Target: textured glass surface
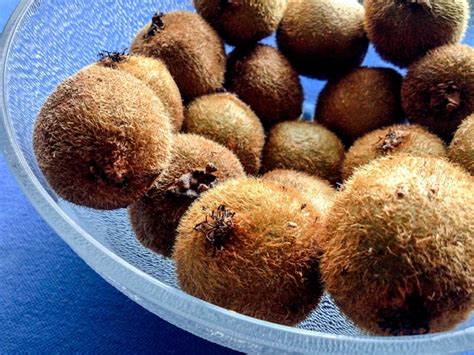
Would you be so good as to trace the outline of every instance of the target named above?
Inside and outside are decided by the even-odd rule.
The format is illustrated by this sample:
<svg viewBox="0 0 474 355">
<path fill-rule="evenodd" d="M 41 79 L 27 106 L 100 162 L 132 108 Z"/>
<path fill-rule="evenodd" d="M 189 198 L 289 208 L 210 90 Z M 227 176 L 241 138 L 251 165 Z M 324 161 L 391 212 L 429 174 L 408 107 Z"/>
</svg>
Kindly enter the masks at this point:
<svg viewBox="0 0 474 355">
<path fill-rule="evenodd" d="M 426 336 L 396 338 L 367 337 L 339 312 L 329 296 L 325 296 L 318 309 L 305 321 L 295 328 L 283 327 L 245 317 L 208 304 L 178 291 L 173 262 L 156 255 L 141 246 L 132 235 L 126 211 L 100 212 L 82 208 L 60 200 L 48 187 L 37 166 L 33 155 L 31 138 L 35 118 L 44 100 L 60 81 L 96 59 L 97 53 L 103 50 L 121 50 L 127 48 L 134 35 L 150 18 L 153 12 L 192 8 L 191 1 L 111 0 L 84 1 L 46 0 L 42 1 L 23 1 L 5 31 L 2 41 L 0 84 L 2 117 L 1 146 L 20 184 L 37 209 L 65 241 L 93 268 L 112 284 L 138 303 L 172 323 L 207 339 L 245 352 L 319 352 L 323 353 L 336 352 L 436 352 L 459 351 L 474 348 L 474 329 L 468 321 L 453 332 Z M 306 109 L 311 112 L 315 98 L 324 83 L 303 79 L 306 91 Z M 465 41 L 474 44 L 474 31 L 472 25 Z M 367 65 L 383 65 L 371 55 Z"/>
</svg>

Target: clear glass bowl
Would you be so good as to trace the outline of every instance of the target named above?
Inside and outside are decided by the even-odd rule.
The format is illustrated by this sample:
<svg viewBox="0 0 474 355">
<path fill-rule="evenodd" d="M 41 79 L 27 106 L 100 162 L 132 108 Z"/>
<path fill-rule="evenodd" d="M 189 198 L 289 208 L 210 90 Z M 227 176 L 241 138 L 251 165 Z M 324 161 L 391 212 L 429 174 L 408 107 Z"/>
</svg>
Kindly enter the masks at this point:
<svg viewBox="0 0 474 355">
<path fill-rule="evenodd" d="M 0 44 L 0 77 L 1 111 L 0 143 L 3 152 L 24 191 L 39 212 L 76 253 L 109 282 L 133 300 L 162 318 L 192 333 L 216 343 L 245 352 L 274 353 L 279 352 L 290 353 L 419 353 L 444 353 L 474 349 L 474 323 L 472 319 L 451 332 L 429 335 L 397 338 L 368 336 L 356 328 L 338 310 L 327 296 L 309 319 L 294 328 L 277 325 L 240 315 L 201 301 L 180 291 L 176 281 L 173 262 L 162 258 L 143 248 L 133 237 L 125 210 L 110 212 L 100 212 L 75 206 L 59 199 L 48 187 L 37 166 L 32 149 L 32 131 L 36 115 L 45 99 L 60 81 L 96 59 L 97 53 L 102 50 L 119 50 L 127 48 L 135 33 L 147 22 L 159 3 L 160 11 L 192 8 L 191 1 L 165 0 L 93 0 L 23 0 L 7 25 Z M 306 91 L 306 110 L 311 113 L 315 97 L 324 83 L 303 79 Z M 366 65 L 385 65 L 372 52 Z M 471 29 L 464 41 L 474 44 L 474 28 L 471 22 Z"/>
</svg>

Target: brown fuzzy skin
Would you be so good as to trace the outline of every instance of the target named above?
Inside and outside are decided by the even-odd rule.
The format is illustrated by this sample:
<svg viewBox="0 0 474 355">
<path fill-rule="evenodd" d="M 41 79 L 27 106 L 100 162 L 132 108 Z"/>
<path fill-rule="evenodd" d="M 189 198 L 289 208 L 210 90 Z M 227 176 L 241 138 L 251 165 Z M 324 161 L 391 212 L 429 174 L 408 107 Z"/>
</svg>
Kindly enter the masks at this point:
<svg viewBox="0 0 474 355">
<path fill-rule="evenodd" d="M 320 254 L 317 238 L 317 233 L 319 226 L 319 215 L 298 192 L 271 183 L 248 178 L 227 181 L 205 194 L 193 205 L 182 219 L 178 229 L 178 236 L 173 256 L 176 261 L 178 279 L 183 290 L 191 295 L 233 311 L 272 322 L 290 325 L 296 324 L 304 320 L 317 305 L 322 293 L 318 267 Z M 226 210 L 235 214 L 231 219 L 230 227 L 221 237 L 221 243 L 216 245 L 198 227 L 203 221 L 212 221 L 209 214 L 220 206 L 224 206 Z"/>
<path fill-rule="evenodd" d="M 184 118 L 184 109 L 181 95 L 179 89 L 165 64 L 160 60 L 155 59 L 142 56 L 128 55 L 122 55 L 118 61 L 111 60 L 111 58 L 106 56 L 96 64 L 104 66 L 114 69 L 123 70 L 146 83 L 162 101 L 166 109 L 170 110 L 169 111 L 175 133 L 181 130 Z"/>
<path fill-rule="evenodd" d="M 348 144 L 352 143 L 356 139 L 373 130 L 392 124 L 401 119 L 403 113 L 400 101 L 400 90 L 402 82 L 402 76 L 395 71 L 387 68 L 357 68 L 352 71 L 342 78 L 334 80 L 328 82 L 318 98 L 315 116 L 315 120 L 332 130 Z"/>
<path fill-rule="evenodd" d="M 382 58 L 400 67 L 406 67 L 425 54 L 430 50 L 440 46 L 459 42 L 466 32 L 470 12 L 467 0 L 424 0 L 425 5 L 420 1 L 396 0 L 364 0 L 365 11 L 365 23 L 369 38 Z"/>
<path fill-rule="evenodd" d="M 336 191 L 327 181 L 305 173 L 293 170 L 278 169 L 269 172 L 261 176 L 263 180 L 281 184 L 286 187 L 295 189 L 298 191 L 311 202 L 314 208 L 323 215 L 326 215 L 334 202 L 336 195 Z"/>
<path fill-rule="evenodd" d="M 220 183 L 230 178 L 237 178 L 245 175 L 241 164 L 233 153 L 217 143 L 193 134 L 179 134 L 174 137 L 173 156 L 169 168 L 155 183 L 145 196 L 129 207 L 129 216 L 137 238 L 144 246 L 166 257 L 171 256 L 176 236 L 176 229 L 181 218 L 195 199 L 170 193 L 168 190 L 176 185 L 176 180 L 180 178 L 185 174 L 198 170 L 204 170 L 208 164 L 213 164 L 217 169 L 216 174 Z"/>
<path fill-rule="evenodd" d="M 302 114 L 303 92 L 299 76 L 284 56 L 275 48 L 265 45 L 258 44 L 249 48 L 242 48 L 234 50 L 229 57 L 227 66 L 226 83 L 226 88 L 237 95 L 243 101 L 248 104 L 261 120 L 266 129 L 280 122 L 299 118 Z"/>
<path fill-rule="evenodd" d="M 347 153 L 342 169 L 342 176 L 344 180 L 350 178 L 356 169 L 374 160 L 387 155 L 406 154 L 417 156 L 429 156 L 443 158 L 447 158 L 447 153 L 445 144 L 440 138 L 424 129 L 423 127 L 415 125 L 395 125 L 371 132 L 356 141 Z"/>
<path fill-rule="evenodd" d="M 196 97 L 212 93 L 223 87 L 226 59 L 223 42 L 213 28 L 198 14 L 182 11 L 165 14 L 161 19 L 163 23 L 163 29 L 157 29 L 155 35 L 147 36 L 152 24 L 147 24 L 136 36 L 131 46 L 132 53 L 161 59 L 167 66 L 177 84 L 184 99 L 189 101 Z"/>
<path fill-rule="evenodd" d="M 338 76 L 362 63 L 367 52 L 369 43 L 364 28 L 364 8 L 357 0 L 312 0 L 308 1 L 294 0 L 289 0 L 288 7 L 277 31 L 277 40 L 279 48 L 292 64 L 299 74 L 314 78 L 323 79 Z"/>
<path fill-rule="evenodd" d="M 140 198 L 167 167 L 171 157 L 172 129 L 169 114 L 160 100 L 146 84 L 127 73 L 97 66 L 89 66 L 60 84 L 42 107 L 35 125 L 33 141 L 34 149 L 39 166 L 52 188 L 64 199 L 77 204 L 98 209 L 112 209 L 123 208 Z"/>
<path fill-rule="evenodd" d="M 219 33 L 229 44 L 236 46 L 241 46 L 255 43 L 275 32 L 280 22 L 287 7 L 288 0 L 241 0 L 237 1 L 225 0 L 194 0 L 193 2 L 197 12 L 205 18 Z"/>
<path fill-rule="evenodd" d="M 435 49 L 411 66 L 403 82 L 402 89 L 402 104 L 408 119 L 412 122 L 428 127 L 432 132 L 437 134 L 447 141 L 451 140 L 462 120 L 474 111 L 474 49 L 466 45 L 449 45 Z M 442 90 L 447 83 L 451 87 L 450 91 Z"/>
<path fill-rule="evenodd" d="M 346 184 L 344 191 L 340 192 L 325 222 L 324 241 L 324 255 L 321 262 L 321 273 L 327 289 L 343 312 L 359 326 L 373 333 L 383 335 L 411 335 L 447 331 L 466 319 L 474 305 L 474 178 L 455 166 L 442 159 L 422 157 L 400 156 L 391 156 L 374 161 L 358 170 Z"/>
<path fill-rule="evenodd" d="M 457 131 L 451 144 L 449 148 L 449 156 L 450 160 L 462 166 L 469 173 L 474 176 L 474 114 L 464 120 Z"/>
<path fill-rule="evenodd" d="M 301 121 L 293 121 L 280 123 L 271 130 L 267 143 L 264 150 L 262 169 L 265 172 L 277 169 L 291 169 L 304 172 L 327 180 L 334 184 L 340 177 L 340 172 L 345 154 L 344 146 L 336 135 L 322 126 L 314 123 Z"/>
<path fill-rule="evenodd" d="M 193 101 L 188 107 L 186 111 L 186 119 L 184 129 L 185 132 L 197 134 L 217 142 L 223 145 L 237 155 L 248 174 L 257 174 L 260 169 L 262 152 L 265 142 L 265 134 L 261 122 L 251 109 L 234 95 L 229 93 L 219 93 L 201 97 Z"/>
</svg>

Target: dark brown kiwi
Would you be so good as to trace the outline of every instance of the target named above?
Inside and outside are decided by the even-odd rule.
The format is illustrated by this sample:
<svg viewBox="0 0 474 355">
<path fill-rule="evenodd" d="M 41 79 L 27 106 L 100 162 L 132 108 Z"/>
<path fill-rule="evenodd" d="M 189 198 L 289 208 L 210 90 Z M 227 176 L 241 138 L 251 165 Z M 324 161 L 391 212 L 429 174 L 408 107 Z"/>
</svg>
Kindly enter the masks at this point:
<svg viewBox="0 0 474 355">
<path fill-rule="evenodd" d="M 242 178 L 227 181 L 204 194 L 189 210 L 180 222 L 174 254 L 180 286 L 187 293 L 230 310 L 261 319 L 282 324 L 294 325 L 306 318 L 319 302 L 323 289 L 319 277 L 319 263 L 320 253 L 317 238 L 321 218 L 308 201 L 297 192 L 272 183 L 249 178 Z"/>
<path fill-rule="evenodd" d="M 368 41 L 364 27 L 364 8 L 357 0 L 313 0 L 309 1 L 289 0 L 288 7 L 277 31 L 277 40 L 279 48 L 301 75 L 322 79 L 338 76 L 351 69 L 359 66 L 363 61 L 368 49 Z"/>
<path fill-rule="evenodd" d="M 376 334 L 397 336 L 404 335 L 416 335 L 450 330 L 468 317 L 474 305 L 474 193 L 474 178 L 458 167 L 438 158 L 395 155 L 376 160 L 358 170 L 339 193 L 333 206 L 325 221 L 325 227 L 322 235 L 324 252 L 321 262 L 321 274 L 328 291 L 342 311 L 360 327 Z"/>
<path fill-rule="evenodd" d="M 235 49 L 228 58 L 226 78 L 226 88 L 237 95 L 241 100 L 248 104 L 261 120 L 266 129 L 279 122 L 298 119 L 302 113 L 303 91 L 299 77 L 285 57 L 276 49 L 270 46 L 258 44 L 254 46 Z"/>
<path fill-rule="evenodd" d="M 228 44 L 239 46 L 253 44 L 275 32 L 282 18 L 287 6 L 288 0 L 241 0 L 237 1 L 227 0 L 194 0 L 193 2 L 197 12 L 203 16 L 218 32 L 225 40 Z"/>
<path fill-rule="evenodd" d="M 165 14 L 155 14 L 151 23 L 146 25 L 136 36 L 131 46 L 131 53 L 157 58 L 162 60 L 167 66 L 177 84 L 184 99 L 188 101 L 196 97 L 215 92 L 223 86 L 226 59 L 223 42 L 215 31 L 199 14 L 183 11 L 178 11 Z"/>
<path fill-rule="evenodd" d="M 461 121 L 474 111 L 474 49 L 466 45 L 455 44 L 436 48 L 410 67 L 402 85 L 402 105 L 410 122 L 417 123 L 426 127 L 446 140 L 451 140 Z"/>
<path fill-rule="evenodd" d="M 386 68 L 363 68 L 355 69 L 339 79 L 330 80 L 320 94 L 318 99 L 315 116 L 315 120 L 333 131 L 349 145 L 356 139 L 371 131 L 400 121 L 403 115 L 401 106 L 400 93 L 402 78 L 395 70 Z"/>
<path fill-rule="evenodd" d="M 158 253 L 168 257 L 171 255 L 176 235 L 176 229 L 181 218 L 188 208 L 201 194 L 227 179 L 241 177 L 245 175 L 241 164 L 233 153 L 219 144 L 202 137 L 190 134 L 181 134 L 174 136 L 173 155 L 169 168 L 162 176 L 141 199 L 129 207 L 129 214 L 137 239 L 145 246 Z"/>
<path fill-rule="evenodd" d="M 169 110 L 175 132 L 179 132 L 181 130 L 184 118 L 184 109 L 180 92 L 173 78 L 164 63 L 160 60 L 143 56 L 129 55 L 125 53 L 113 52 L 101 52 L 98 64 L 109 68 L 123 70 L 134 76 L 148 85 L 160 99 L 168 110 Z"/>
<path fill-rule="evenodd" d="M 428 51 L 440 46 L 459 42 L 466 32 L 469 16 L 469 5 L 467 0 L 365 0 L 364 3 L 366 16 L 365 21 L 369 38 L 382 58 L 400 67 L 407 67 L 419 58 L 425 55 Z"/>
</svg>

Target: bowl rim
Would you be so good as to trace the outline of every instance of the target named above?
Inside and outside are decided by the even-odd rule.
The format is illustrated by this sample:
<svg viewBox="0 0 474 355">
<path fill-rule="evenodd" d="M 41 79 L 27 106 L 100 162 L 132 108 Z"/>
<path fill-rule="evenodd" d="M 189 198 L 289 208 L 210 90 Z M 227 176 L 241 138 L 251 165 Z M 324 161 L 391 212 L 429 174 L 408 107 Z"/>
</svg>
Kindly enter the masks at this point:
<svg viewBox="0 0 474 355">
<path fill-rule="evenodd" d="M 213 342 L 239 350 L 245 349 L 254 352 L 270 349 L 274 352 L 293 352 L 305 353 L 323 349 L 327 352 L 335 351 L 368 352 L 429 352 L 464 351 L 474 348 L 474 327 L 456 331 L 423 335 L 400 337 L 357 336 L 339 335 L 289 327 L 260 320 L 233 312 L 206 302 L 189 295 L 154 278 L 124 260 L 97 241 L 73 221 L 48 193 L 34 174 L 15 139 L 7 110 L 8 100 L 6 94 L 7 63 L 16 31 L 22 23 L 29 11 L 42 4 L 46 0 L 21 0 L 7 23 L 0 39 L 0 147 L 5 158 L 19 185 L 36 210 L 64 241 L 93 269 L 120 291 L 145 308 L 151 303 L 159 308 L 151 311 L 166 320 L 197 335 Z M 224 319 L 226 323 L 226 328 L 221 327 Z M 200 316 L 207 312 L 205 320 Z M 197 330 L 195 324 L 200 325 Z"/>
</svg>

